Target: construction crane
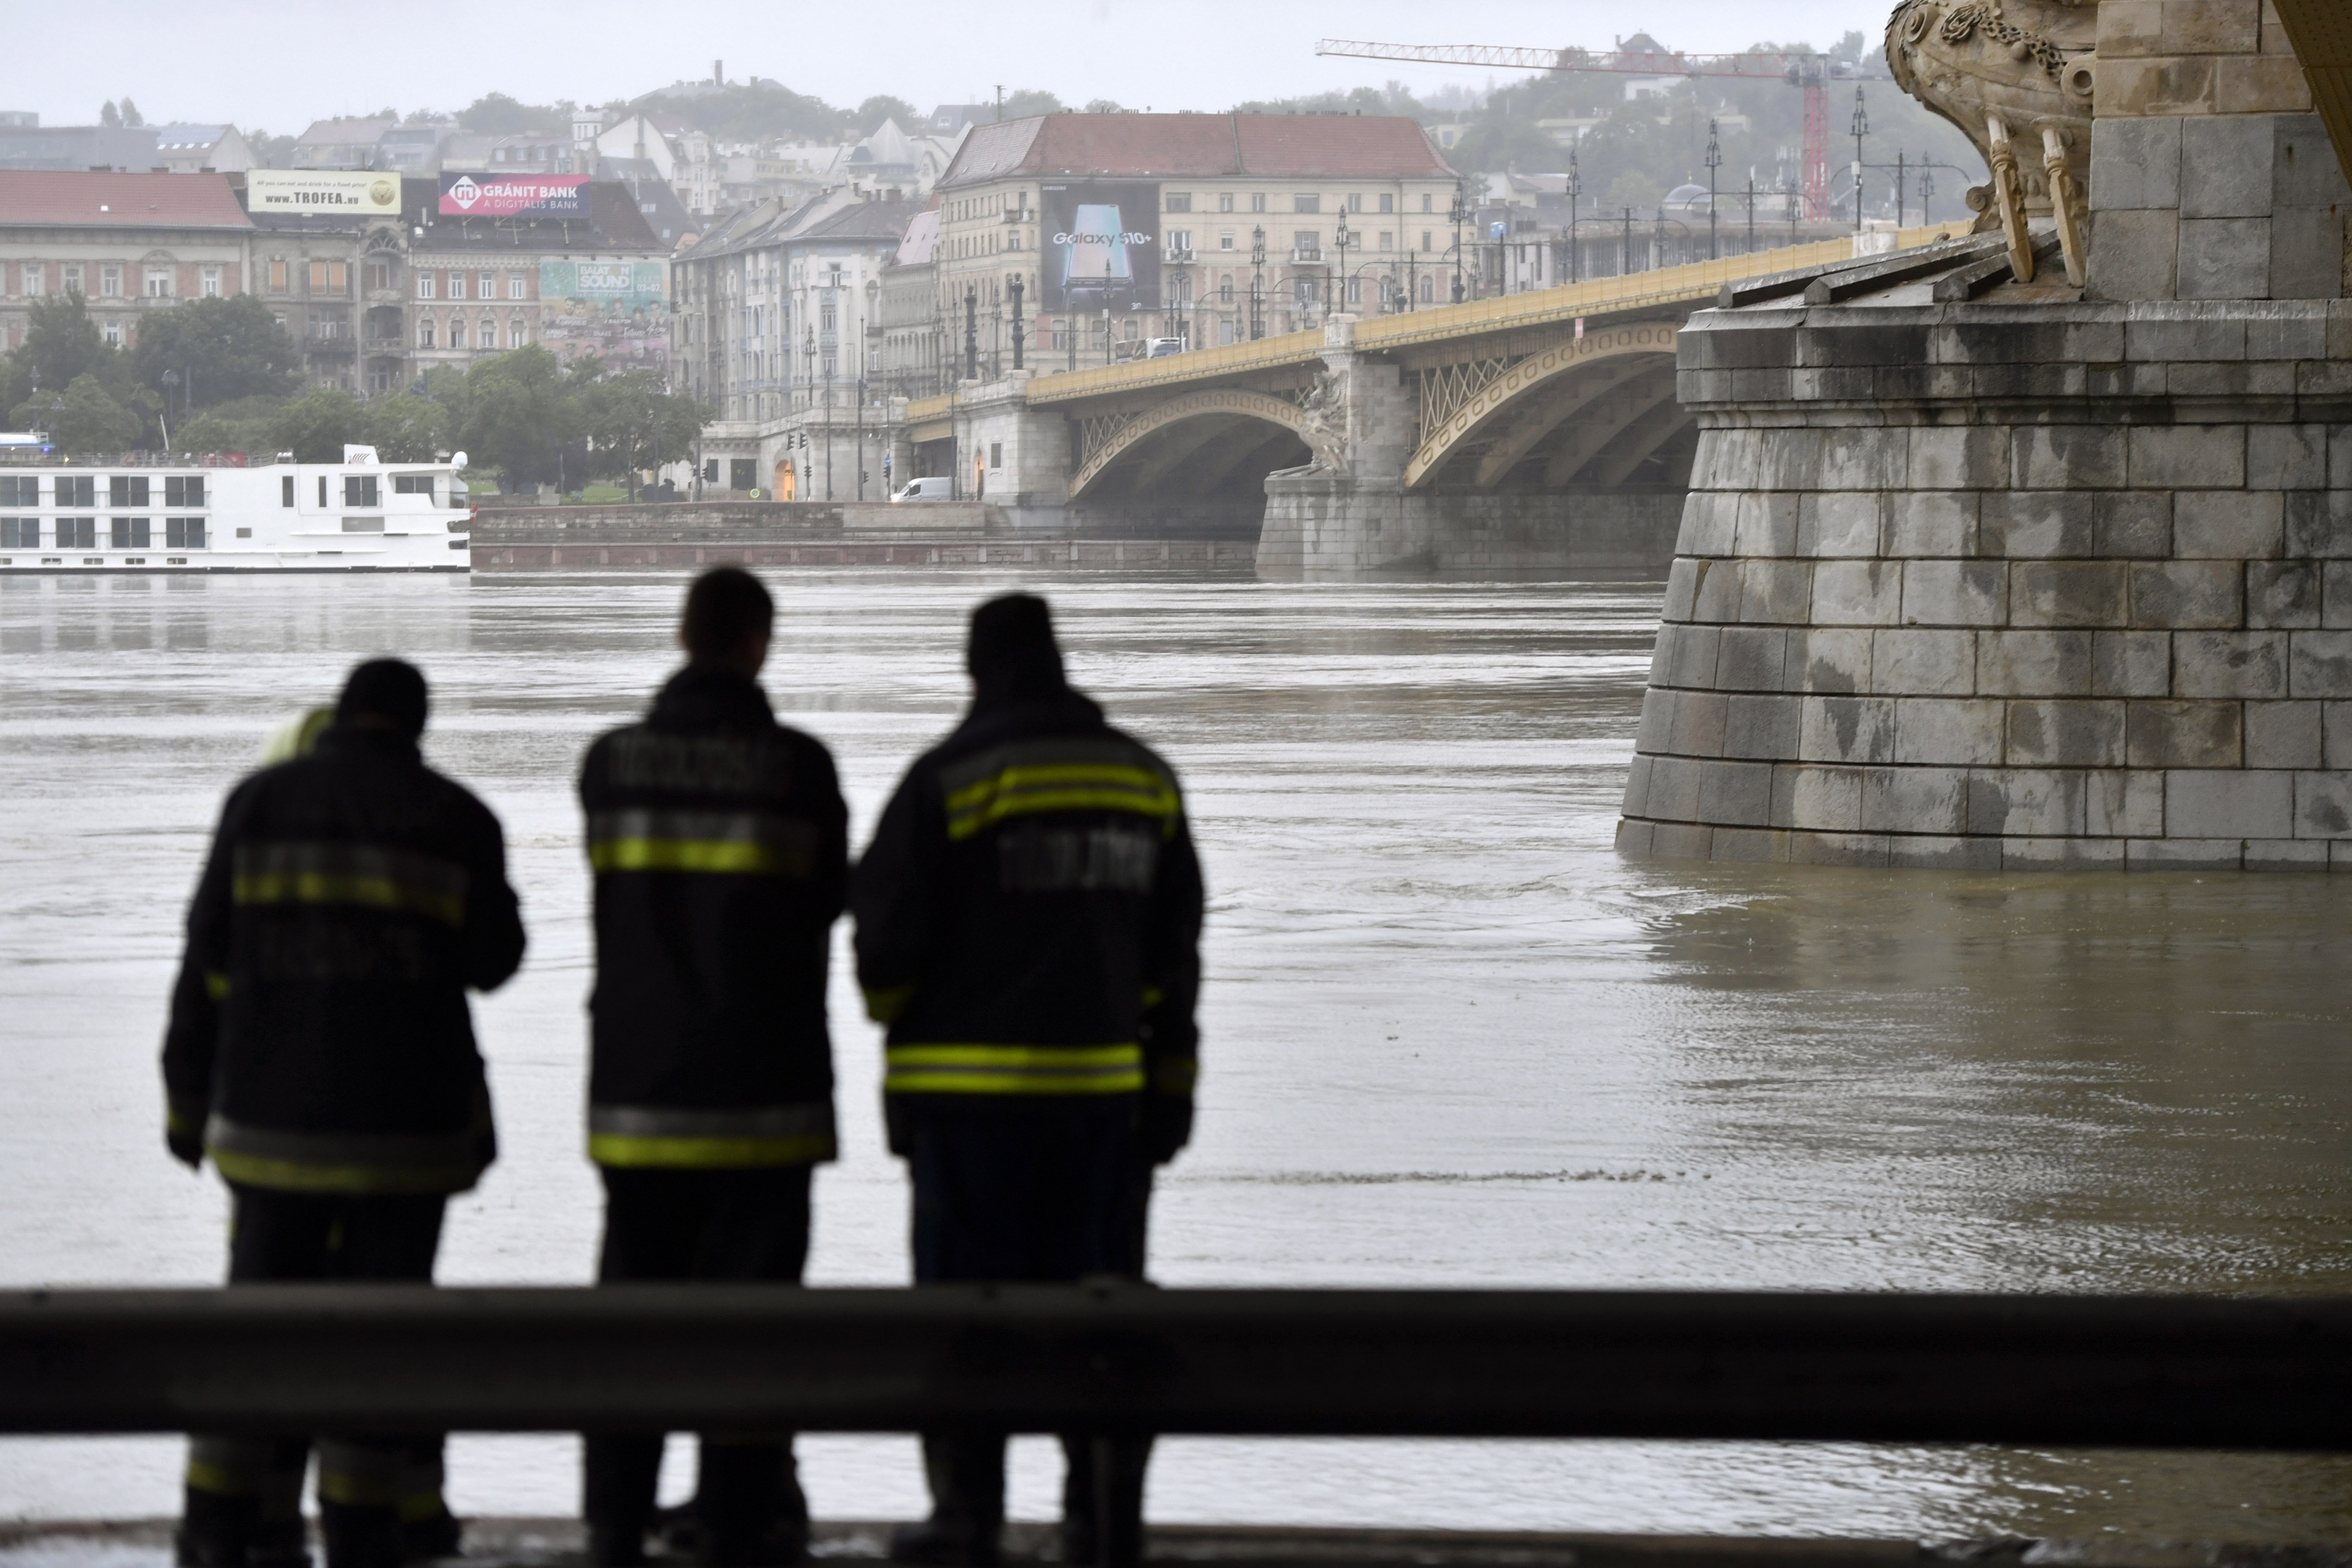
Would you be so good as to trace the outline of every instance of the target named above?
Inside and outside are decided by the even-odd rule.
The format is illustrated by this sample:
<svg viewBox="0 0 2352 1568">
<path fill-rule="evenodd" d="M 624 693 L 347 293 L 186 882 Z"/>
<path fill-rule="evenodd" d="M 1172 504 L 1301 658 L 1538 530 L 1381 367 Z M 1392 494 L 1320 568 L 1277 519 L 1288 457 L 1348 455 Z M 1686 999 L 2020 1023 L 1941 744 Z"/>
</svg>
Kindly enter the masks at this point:
<svg viewBox="0 0 2352 1568">
<path fill-rule="evenodd" d="M 1454 64 L 1562 72 L 1593 72 L 1659 77 L 1778 79 L 1803 91 L 1803 134 L 1799 188 L 1807 216 L 1817 220 L 1829 216 L 1829 175 L 1827 83 L 1848 75 L 1851 68 L 1822 54 L 1760 50 L 1736 54 L 1696 55 L 1662 49 L 1595 51 L 1574 47 L 1555 49 L 1484 45 L 1410 45 L 1324 38 L 1316 45 L 1317 55 L 1409 62 Z"/>
</svg>

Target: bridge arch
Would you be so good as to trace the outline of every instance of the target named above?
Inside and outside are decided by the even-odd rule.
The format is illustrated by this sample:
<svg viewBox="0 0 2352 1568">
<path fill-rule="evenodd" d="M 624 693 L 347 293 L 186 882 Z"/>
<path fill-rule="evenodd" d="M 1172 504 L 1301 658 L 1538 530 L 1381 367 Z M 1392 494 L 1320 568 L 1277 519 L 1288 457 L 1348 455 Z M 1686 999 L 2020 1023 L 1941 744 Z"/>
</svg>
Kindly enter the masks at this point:
<svg viewBox="0 0 2352 1568">
<path fill-rule="evenodd" d="M 1100 428 L 1087 431 L 1082 462 L 1071 479 L 1069 493 L 1073 500 L 1086 497 L 1109 471 L 1143 446 L 1174 440 L 1173 456 L 1180 456 L 1203 446 L 1219 429 L 1255 426 L 1255 431 L 1241 430 L 1235 439 L 1254 451 L 1286 435 L 1305 445 L 1304 415 L 1297 404 L 1276 395 L 1227 386 L 1196 391 L 1133 415 L 1083 422 Z M 1194 422 L 1214 422 L 1180 437 L 1175 427 Z M 1157 470 L 1168 467 L 1173 457 L 1159 462 L 1145 458 Z"/>
<path fill-rule="evenodd" d="M 1551 344 L 1497 370 L 1465 395 L 1433 426 L 1405 468 L 1402 480 L 1408 489 L 1425 484 L 1454 459 L 1474 447 L 1487 446 L 1475 482 L 1480 489 L 1494 485 L 1563 424 L 1602 396 L 1654 388 L 1663 374 L 1669 404 L 1677 322 L 1653 321 L 1606 328 Z M 1555 461 L 1548 473 L 1549 483 L 1564 482 Z"/>
</svg>

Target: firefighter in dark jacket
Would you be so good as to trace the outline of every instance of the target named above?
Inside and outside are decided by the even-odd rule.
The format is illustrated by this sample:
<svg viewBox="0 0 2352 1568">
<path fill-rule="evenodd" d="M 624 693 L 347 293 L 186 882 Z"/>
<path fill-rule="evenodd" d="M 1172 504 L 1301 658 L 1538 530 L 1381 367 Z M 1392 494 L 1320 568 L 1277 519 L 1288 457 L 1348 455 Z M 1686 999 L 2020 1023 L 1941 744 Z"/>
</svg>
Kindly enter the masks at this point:
<svg viewBox="0 0 2352 1568">
<path fill-rule="evenodd" d="M 464 993 L 496 988 L 517 970 L 525 942 L 497 819 L 472 794 L 425 766 L 417 749 L 428 709 L 425 679 L 409 664 L 380 658 L 352 671 L 329 726 L 307 753 L 252 774 L 230 794 L 194 900 L 163 1054 L 170 1152 L 193 1168 L 208 1154 L 233 1194 L 229 1284 L 289 1281 L 430 1281 L 446 1197 L 472 1187 L 495 1153 L 487 1086 Z M 299 1503 L 309 1439 L 192 1436 L 177 1557 L 186 1568 L 297 1568 L 307 1562 Z M 458 1530 L 441 1500 L 439 1439 L 356 1441 L 320 1437 L 318 1494 L 330 1568 L 380 1568 L 457 1551 Z"/>
<path fill-rule="evenodd" d="M 914 764 L 887 807 L 852 889 L 858 973 L 871 1015 L 887 1025 L 885 1094 L 891 1148 L 908 1161 L 914 1189 L 913 1247 L 916 1281 L 1070 1281 L 1091 1276 L 1142 1277 L 1150 1173 L 1187 1142 L 1192 1121 L 1202 888 L 1174 773 L 1151 751 L 1106 723 L 1099 707 L 1067 685 L 1045 601 L 1018 594 L 983 604 L 973 616 L 967 657 L 976 698 L 961 726 Z M 982 1564 L 994 1561 L 1003 1513 L 1004 1435 L 935 1432 L 923 1436 L 933 1516 L 894 1539 L 891 1554 L 903 1562 Z M 1065 1561 L 1128 1564 L 1139 1553 L 1143 1445 L 1066 1434 Z"/>
<path fill-rule="evenodd" d="M 813 738 L 778 723 L 756 679 L 767 655 L 774 611 L 768 593 L 748 572 L 725 566 L 701 576 L 688 593 L 680 638 L 689 663 L 663 688 L 646 720 L 602 737 L 588 752 L 579 782 L 593 879 L 596 955 L 587 1148 L 607 1191 L 599 1281 L 717 1280 L 799 1283 L 809 1244 L 811 1171 L 835 1152 L 826 1003 L 830 928 L 842 909 L 846 878 L 846 814 L 830 752 Z M 808 1523 L 785 1433 L 704 1434 L 689 1531 L 700 1561 L 713 1565 L 791 1562 L 803 1552 Z M 597 1568 L 644 1562 L 665 1437 L 661 1434 L 595 1434 L 584 1442 L 583 1510 Z"/>
</svg>

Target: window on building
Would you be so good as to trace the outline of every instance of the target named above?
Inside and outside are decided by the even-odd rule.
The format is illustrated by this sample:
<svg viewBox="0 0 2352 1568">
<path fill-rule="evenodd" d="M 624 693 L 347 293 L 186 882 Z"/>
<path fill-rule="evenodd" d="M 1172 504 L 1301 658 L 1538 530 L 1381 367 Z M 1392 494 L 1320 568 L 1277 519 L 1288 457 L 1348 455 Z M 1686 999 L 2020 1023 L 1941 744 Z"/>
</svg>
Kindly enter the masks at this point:
<svg viewBox="0 0 2352 1568">
<path fill-rule="evenodd" d="M 1424 213 L 1433 212 L 1432 195 L 1425 193 L 1421 195 L 1420 210 Z"/>
<path fill-rule="evenodd" d="M 447 275 L 447 298 L 454 300 L 462 300 L 467 297 L 467 273 L 452 269 Z"/>
<path fill-rule="evenodd" d="M 317 478 L 317 507 L 322 510 L 328 506 L 329 482 L 327 476 L 321 474 Z"/>
<path fill-rule="evenodd" d="M 1318 297 L 1317 280 L 1312 278 L 1295 279 L 1295 303 L 1302 310 L 1310 309 L 1316 304 Z"/>
<path fill-rule="evenodd" d="M 484 350 L 495 350 L 499 345 L 498 325 L 494 317 L 485 314 L 478 323 L 475 340 L 478 348 Z"/>
<path fill-rule="evenodd" d="M 201 516 L 166 519 L 166 549 L 203 549 L 206 547 L 206 521 Z"/>
<path fill-rule="evenodd" d="M 1421 234 L 1420 249 L 1425 253 L 1433 250 L 1433 232 L 1428 230 L 1423 230 Z"/>
<path fill-rule="evenodd" d="M 0 476 L 0 507 L 38 508 L 39 479 L 37 476 Z"/>
<path fill-rule="evenodd" d="M 417 297 L 421 299 L 432 299 L 436 297 L 436 274 L 428 270 L 421 270 L 416 274 Z"/>
<path fill-rule="evenodd" d="M 365 286 L 370 292 L 390 290 L 393 287 L 393 268 L 390 259 L 371 259 L 366 263 L 365 277 Z"/>
<path fill-rule="evenodd" d="M 35 517 L 0 519 L 0 549 L 36 550 L 39 548 L 39 520 Z"/>
<path fill-rule="evenodd" d="M 458 316 L 452 318 L 448 329 L 448 347 L 454 351 L 467 347 L 467 329 L 465 318 Z"/>
<path fill-rule="evenodd" d="M 1171 213 L 1188 213 L 1192 211 L 1191 193 L 1178 194 L 1167 194 L 1165 200 L 1165 210 Z"/>
<path fill-rule="evenodd" d="M 1219 195 L 1217 210 L 1223 213 L 1229 213 L 1235 210 L 1234 196 L 1229 193 Z"/>
<path fill-rule="evenodd" d="M 122 325 L 118 322 L 108 322 L 101 330 L 102 340 L 110 346 L 119 348 L 125 346 L 125 333 Z"/>
<path fill-rule="evenodd" d="M 1252 193 L 1250 200 L 1250 211 L 1257 213 L 1267 211 L 1265 193 Z"/>
<path fill-rule="evenodd" d="M 343 504 L 348 507 L 373 509 L 381 505 L 379 478 L 373 475 L 345 475 L 343 480 Z"/>
<path fill-rule="evenodd" d="M 206 505 L 205 478 L 201 476 L 166 477 L 164 483 L 164 503 L 167 507 L 185 509 L 201 508 Z"/>
<path fill-rule="evenodd" d="M 1378 211 L 1383 214 L 1391 213 L 1394 209 L 1394 204 L 1395 196 L 1391 194 L 1383 194 L 1379 196 L 1378 206 Z"/>
<path fill-rule="evenodd" d="M 150 266 L 144 268 L 144 295 L 149 298 L 171 298 L 174 291 L 173 268 L 168 266 Z"/>
<path fill-rule="evenodd" d="M 419 320 L 417 330 L 417 347 L 424 350 L 431 350 L 436 347 L 436 329 L 435 321 L 429 317 Z"/>
<path fill-rule="evenodd" d="M 122 268 L 118 266 L 107 266 L 100 268 L 100 298 L 120 298 L 122 293 Z"/>
<path fill-rule="evenodd" d="M 1219 250 L 1231 253 L 1236 249 L 1235 231 L 1228 229 L 1219 231 Z"/>
<path fill-rule="evenodd" d="M 1230 319 L 1222 319 L 1219 323 L 1218 340 L 1221 345 L 1229 346 L 1236 342 L 1236 323 Z"/>
<path fill-rule="evenodd" d="M 1382 230 L 1378 233 L 1378 249 L 1381 251 L 1390 251 L 1394 248 L 1393 231 Z"/>
<path fill-rule="evenodd" d="M 62 476 L 56 480 L 54 504 L 60 509 L 94 507 L 95 503 L 95 478 L 91 476 Z"/>
<path fill-rule="evenodd" d="M 267 283 L 268 291 L 273 294 L 283 294 L 289 291 L 289 272 L 287 261 L 281 258 L 273 258 L 268 262 Z"/>
<path fill-rule="evenodd" d="M 508 296 L 509 300 L 519 300 L 526 298 L 524 275 L 520 272 L 510 272 L 507 278 Z"/>
<path fill-rule="evenodd" d="M 309 263 L 310 292 L 314 296 L 339 296 L 348 293 L 346 263 L 314 258 Z"/>
<path fill-rule="evenodd" d="M 1294 235 L 1294 258 L 1307 261 L 1319 260 L 1321 256 L 1319 235 L 1318 231 L 1298 230 Z"/>
<path fill-rule="evenodd" d="M 509 321 L 508 331 L 508 348 L 518 349 L 525 345 L 527 341 L 525 324 L 521 319 L 518 318 Z"/>
<path fill-rule="evenodd" d="M 1361 193 L 1350 193 L 1346 199 L 1346 210 L 1351 213 L 1360 213 L 1364 210 L 1363 198 Z"/>
<path fill-rule="evenodd" d="M 152 535 L 150 520 L 144 517 L 131 518 L 116 517 L 110 520 L 110 547 L 120 550 L 150 548 Z"/>
<path fill-rule="evenodd" d="M 1433 279 L 1428 277 L 1424 277 L 1420 279 L 1419 289 L 1419 299 L 1421 303 L 1431 303 L 1433 300 Z"/>
<path fill-rule="evenodd" d="M 40 296 L 46 294 L 46 268 L 43 264 L 28 263 L 22 268 L 23 291 L 26 296 Z"/>
<path fill-rule="evenodd" d="M 281 508 L 291 509 L 296 506 L 295 487 L 295 479 L 292 475 L 281 477 Z"/>
<path fill-rule="evenodd" d="M 1353 305 L 1362 303 L 1362 279 L 1359 277 L 1351 277 L 1348 281 L 1346 295 L 1347 303 Z"/>
<path fill-rule="evenodd" d="M 55 526 L 55 544 L 58 549 L 96 549 L 96 521 L 95 517 L 62 518 L 57 520 Z"/>
<path fill-rule="evenodd" d="M 477 297 L 485 300 L 496 298 L 496 273 L 485 271 L 478 274 L 477 280 Z"/>
<path fill-rule="evenodd" d="M 991 442 L 990 448 L 989 468 L 1002 468 L 1003 465 L 1002 443 Z"/>
<path fill-rule="evenodd" d="M 81 292 L 86 294 L 84 268 L 77 264 L 68 264 L 62 268 L 62 290 L 68 293 Z"/>
<path fill-rule="evenodd" d="M 108 482 L 109 506 L 117 508 L 145 507 L 151 503 L 151 480 L 145 477 L 111 476 Z"/>
<path fill-rule="evenodd" d="M 836 331 L 836 306 L 828 299 L 821 305 L 820 319 L 820 331 L 830 333 Z"/>
<path fill-rule="evenodd" d="M 222 292 L 222 269 L 216 266 L 206 266 L 200 270 L 200 294 L 206 298 L 218 298 Z"/>
</svg>

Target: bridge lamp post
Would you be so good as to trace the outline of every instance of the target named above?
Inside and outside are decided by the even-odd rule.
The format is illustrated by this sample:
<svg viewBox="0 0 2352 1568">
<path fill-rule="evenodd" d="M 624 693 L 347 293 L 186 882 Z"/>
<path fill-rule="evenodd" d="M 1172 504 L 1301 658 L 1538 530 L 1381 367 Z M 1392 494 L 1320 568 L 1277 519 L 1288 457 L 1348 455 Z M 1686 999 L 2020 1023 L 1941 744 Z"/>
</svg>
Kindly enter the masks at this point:
<svg viewBox="0 0 2352 1568">
<path fill-rule="evenodd" d="M 1012 313 L 1013 369 L 1017 372 L 1024 369 L 1024 339 L 1025 331 L 1023 309 L 1024 281 L 1022 273 L 1008 274 L 1006 286 L 1011 297 Z"/>
<path fill-rule="evenodd" d="M 1935 190 L 1932 174 L 1923 166 L 1920 190 L 1922 205 L 1922 226 L 1932 225 L 1932 218 L 1929 215 L 1929 203 Z"/>
<path fill-rule="evenodd" d="M 1365 273 L 1386 268 L 1389 275 L 1383 280 L 1393 287 L 1393 263 L 1373 260 L 1359 264 L 1352 275 L 1346 275 L 1346 280 L 1359 284 L 1358 291 L 1360 295 L 1360 280 Z"/>
<path fill-rule="evenodd" d="M 1751 165 L 1751 173 L 1746 184 L 1746 247 L 1743 254 L 1752 254 L 1755 249 L 1755 181 Z"/>
<path fill-rule="evenodd" d="M 1455 275 L 1453 287 L 1453 301 L 1459 303 L 1465 299 L 1464 258 L 1464 244 L 1463 230 L 1469 215 L 1466 187 L 1458 180 L 1449 214 L 1455 230 L 1454 251 Z"/>
<path fill-rule="evenodd" d="M 1327 319 L 1348 303 L 1343 297 L 1345 281 L 1349 278 L 1347 254 L 1356 237 L 1348 225 L 1348 215 L 1343 206 L 1335 237 L 1338 252 L 1338 269 L 1333 284 L 1335 294 L 1326 304 L 1325 315 Z"/>
<path fill-rule="evenodd" d="M 1717 119 L 1710 117 L 1708 140 L 1704 160 L 1709 174 L 1709 209 L 1710 260 L 1720 260 L 1719 238 L 1716 208 L 1717 199 L 1717 172 L 1723 161 L 1719 147 Z"/>
<path fill-rule="evenodd" d="M 1253 227 L 1252 260 L 1253 271 L 1249 301 L 1249 322 L 1251 342 L 1264 338 L 1264 272 L 1266 257 L 1265 232 L 1262 225 Z"/>
<path fill-rule="evenodd" d="M 1571 143 L 1565 193 L 1569 202 L 1569 224 L 1571 282 L 1580 282 L 1580 253 L 1578 242 L 1578 218 L 1580 192 L 1580 174 L 1576 146 Z"/>
<path fill-rule="evenodd" d="M 1853 165 L 1855 217 L 1854 227 L 1858 234 L 1864 226 L 1863 184 L 1863 152 L 1864 139 L 1868 131 L 1864 89 L 1858 85 L 1855 93 L 1855 107 L 1851 124 L 1851 132 L 1855 142 L 1855 153 Z"/>
</svg>

